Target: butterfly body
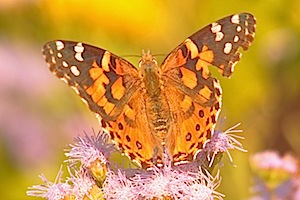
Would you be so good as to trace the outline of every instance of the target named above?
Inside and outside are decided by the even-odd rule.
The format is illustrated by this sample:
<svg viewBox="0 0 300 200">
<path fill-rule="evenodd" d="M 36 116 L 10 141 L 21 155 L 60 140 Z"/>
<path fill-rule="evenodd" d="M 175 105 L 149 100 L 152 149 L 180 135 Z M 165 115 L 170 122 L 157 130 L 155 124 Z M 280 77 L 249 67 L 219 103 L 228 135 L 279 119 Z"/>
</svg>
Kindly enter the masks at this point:
<svg viewBox="0 0 300 200">
<path fill-rule="evenodd" d="M 170 121 L 170 112 L 167 100 L 165 95 L 163 86 L 164 84 L 161 78 L 161 70 L 157 63 L 156 59 L 149 53 L 143 53 L 141 61 L 139 63 L 141 77 L 144 85 L 140 88 L 144 88 L 145 110 L 146 115 L 149 126 L 149 129 L 152 133 L 162 145 L 165 143 L 165 139 L 169 129 Z"/>
<path fill-rule="evenodd" d="M 50 69 L 56 76 L 69 84 L 80 96 L 88 106 L 98 117 L 102 127 L 108 131 L 112 139 L 121 151 L 144 168 L 163 164 L 162 153 L 166 151 L 174 164 L 192 161 L 197 154 L 202 149 L 213 133 L 217 118 L 221 110 L 221 101 L 222 91 L 218 80 L 211 76 L 209 67 L 216 66 L 224 76 L 230 76 L 233 71 L 234 65 L 239 61 L 241 54 L 238 50 L 241 46 L 246 51 L 253 40 L 255 31 L 255 19 L 251 14 L 242 13 L 226 17 L 205 27 L 188 38 L 171 52 L 160 66 L 149 52 L 143 54 L 137 68 L 127 61 L 103 49 L 82 43 L 67 41 L 53 41 L 44 45 L 43 52 Z"/>
</svg>

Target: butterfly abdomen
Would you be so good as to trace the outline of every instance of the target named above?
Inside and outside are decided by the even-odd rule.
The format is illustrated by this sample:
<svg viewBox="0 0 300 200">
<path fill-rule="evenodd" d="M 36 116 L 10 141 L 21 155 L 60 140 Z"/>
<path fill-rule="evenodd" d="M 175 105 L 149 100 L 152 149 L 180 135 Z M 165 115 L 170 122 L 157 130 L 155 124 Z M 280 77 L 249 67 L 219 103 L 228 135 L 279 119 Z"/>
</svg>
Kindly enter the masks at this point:
<svg viewBox="0 0 300 200">
<path fill-rule="evenodd" d="M 168 106 L 166 99 L 161 97 L 161 95 L 155 95 L 157 96 L 147 97 L 148 101 L 146 101 L 147 118 L 149 122 L 151 132 L 152 132 L 162 145 L 165 143 L 165 139 L 169 129 L 170 121 L 170 114 Z"/>
</svg>

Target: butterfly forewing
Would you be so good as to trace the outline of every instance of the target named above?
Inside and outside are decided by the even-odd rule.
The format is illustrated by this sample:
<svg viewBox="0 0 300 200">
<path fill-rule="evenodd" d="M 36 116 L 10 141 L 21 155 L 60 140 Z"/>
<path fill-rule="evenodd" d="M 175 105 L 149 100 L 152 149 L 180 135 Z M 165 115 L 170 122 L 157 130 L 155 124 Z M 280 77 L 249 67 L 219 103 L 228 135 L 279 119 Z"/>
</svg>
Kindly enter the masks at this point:
<svg viewBox="0 0 300 200">
<path fill-rule="evenodd" d="M 121 58 L 114 55 L 109 52 L 102 49 L 85 44 L 67 41 L 53 41 L 44 45 L 43 49 L 43 53 L 51 71 L 59 78 L 68 83 L 86 102 L 92 111 L 109 120 L 115 120 L 117 116 L 121 113 L 122 109 L 127 102 L 139 86 L 138 71 L 130 63 Z"/>
<path fill-rule="evenodd" d="M 248 13 L 241 13 L 226 17 L 218 21 L 213 23 L 201 30 L 192 35 L 189 39 L 197 46 L 197 51 L 199 52 L 199 56 L 202 61 L 202 65 L 211 64 L 219 68 L 220 72 L 225 76 L 230 76 L 234 69 L 234 65 L 240 60 L 241 54 L 239 51 L 239 47 L 246 51 L 254 39 L 256 24 L 254 16 Z M 193 45 L 189 46 L 192 47 Z"/>
</svg>

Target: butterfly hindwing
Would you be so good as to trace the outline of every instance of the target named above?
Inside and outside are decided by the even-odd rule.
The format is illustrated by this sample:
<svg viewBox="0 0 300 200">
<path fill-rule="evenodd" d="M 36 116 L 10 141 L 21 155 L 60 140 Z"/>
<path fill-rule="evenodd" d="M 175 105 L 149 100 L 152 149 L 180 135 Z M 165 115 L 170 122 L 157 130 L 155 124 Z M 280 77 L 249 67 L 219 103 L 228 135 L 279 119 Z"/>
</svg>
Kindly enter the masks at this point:
<svg viewBox="0 0 300 200">
<path fill-rule="evenodd" d="M 144 90 L 138 90 L 131 99 L 125 106 L 121 115 L 117 119 L 116 121 L 111 121 L 107 122 L 106 128 L 109 132 L 111 137 L 124 154 L 134 161 L 143 168 L 147 168 L 153 166 L 153 161 L 157 163 L 161 163 L 162 148 L 161 145 L 148 126 L 150 122 L 145 113 L 147 113 L 144 100 Z M 155 160 L 152 158 L 156 156 Z"/>
</svg>

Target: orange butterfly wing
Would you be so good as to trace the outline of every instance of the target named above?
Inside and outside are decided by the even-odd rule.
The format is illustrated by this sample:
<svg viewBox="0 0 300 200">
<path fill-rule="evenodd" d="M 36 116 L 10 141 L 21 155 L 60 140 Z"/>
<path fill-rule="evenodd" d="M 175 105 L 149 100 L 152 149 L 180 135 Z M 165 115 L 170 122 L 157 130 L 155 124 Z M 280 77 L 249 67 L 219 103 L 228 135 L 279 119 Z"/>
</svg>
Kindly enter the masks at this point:
<svg viewBox="0 0 300 200">
<path fill-rule="evenodd" d="M 125 154 L 143 166 L 147 166 L 151 165 L 154 152 L 155 150 L 157 155 L 161 153 L 161 145 L 157 143 L 156 138 L 152 135 L 147 126 L 148 120 L 145 116 L 145 105 L 144 92 L 137 69 L 125 60 L 109 52 L 99 48 L 85 44 L 68 41 L 53 41 L 44 45 L 43 49 L 43 53 L 51 71 L 59 78 L 68 83 L 81 97 L 88 106 L 97 116 L 101 124 L 110 134 L 112 139 L 121 150 Z"/>
<path fill-rule="evenodd" d="M 165 60 L 162 65 L 164 87 L 165 94 L 169 102 L 171 113 L 173 113 L 172 120 L 172 124 L 166 146 L 175 163 L 191 161 L 197 153 L 211 136 L 214 130 L 218 116 L 221 110 L 221 87 L 217 79 L 212 77 L 209 68 L 211 66 L 216 66 L 224 76 L 230 76 L 233 71 L 234 65 L 239 61 L 241 54 L 238 50 L 240 48 L 247 50 L 253 40 L 255 31 L 255 19 L 251 14 L 245 13 L 241 13 L 224 18 L 200 30 L 187 39 L 172 52 Z"/>
</svg>

